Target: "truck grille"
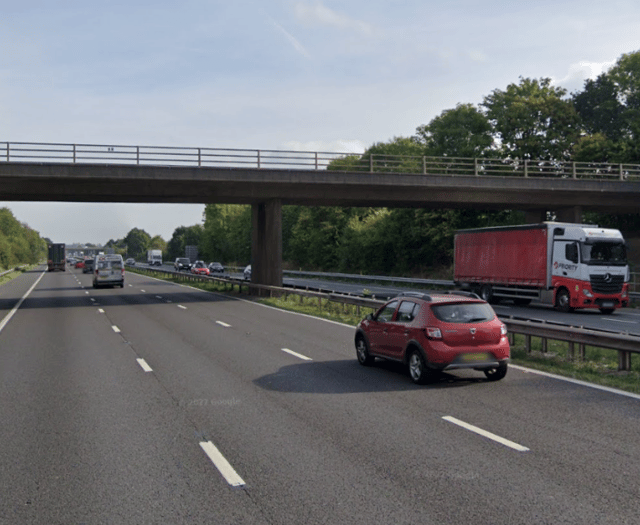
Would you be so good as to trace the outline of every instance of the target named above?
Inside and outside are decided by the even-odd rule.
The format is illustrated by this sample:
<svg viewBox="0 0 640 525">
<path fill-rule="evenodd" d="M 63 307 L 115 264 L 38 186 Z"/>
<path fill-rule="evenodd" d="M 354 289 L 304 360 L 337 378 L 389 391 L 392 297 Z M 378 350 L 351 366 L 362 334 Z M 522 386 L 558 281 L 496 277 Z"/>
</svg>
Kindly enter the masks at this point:
<svg viewBox="0 0 640 525">
<path fill-rule="evenodd" d="M 606 274 L 604 275 L 591 275 L 591 286 L 594 293 L 611 294 L 621 293 L 624 282 L 624 276 L 620 275 L 614 275 Z"/>
</svg>

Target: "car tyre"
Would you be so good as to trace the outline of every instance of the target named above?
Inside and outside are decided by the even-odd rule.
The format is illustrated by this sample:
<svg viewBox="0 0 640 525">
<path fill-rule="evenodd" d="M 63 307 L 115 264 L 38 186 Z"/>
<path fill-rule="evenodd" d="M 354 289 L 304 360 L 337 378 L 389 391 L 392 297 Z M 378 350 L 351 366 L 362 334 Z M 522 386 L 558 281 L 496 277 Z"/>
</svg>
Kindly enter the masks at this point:
<svg viewBox="0 0 640 525">
<path fill-rule="evenodd" d="M 356 352 L 358 361 L 361 365 L 366 366 L 370 366 L 375 362 L 375 357 L 370 354 L 367 343 L 363 337 L 359 337 L 356 342 Z"/>
<path fill-rule="evenodd" d="M 484 370 L 485 375 L 489 381 L 497 381 L 502 379 L 506 376 L 508 368 L 508 364 L 502 364 L 495 368 Z"/>
<path fill-rule="evenodd" d="M 424 358 L 419 350 L 415 349 L 410 352 L 408 361 L 409 373 L 411 380 L 416 384 L 425 384 L 430 379 L 431 375 L 430 371 Z"/>
</svg>

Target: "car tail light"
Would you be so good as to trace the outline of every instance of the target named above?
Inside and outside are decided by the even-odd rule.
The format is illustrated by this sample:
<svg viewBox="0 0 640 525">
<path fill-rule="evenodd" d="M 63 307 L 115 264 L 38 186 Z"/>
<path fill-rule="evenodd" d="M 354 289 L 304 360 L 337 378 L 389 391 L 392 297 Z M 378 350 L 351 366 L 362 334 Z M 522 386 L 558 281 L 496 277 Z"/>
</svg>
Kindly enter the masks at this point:
<svg viewBox="0 0 640 525">
<path fill-rule="evenodd" d="M 425 330 L 427 337 L 434 339 L 440 339 L 442 338 L 442 334 L 440 329 L 435 327 L 426 327 Z"/>
</svg>

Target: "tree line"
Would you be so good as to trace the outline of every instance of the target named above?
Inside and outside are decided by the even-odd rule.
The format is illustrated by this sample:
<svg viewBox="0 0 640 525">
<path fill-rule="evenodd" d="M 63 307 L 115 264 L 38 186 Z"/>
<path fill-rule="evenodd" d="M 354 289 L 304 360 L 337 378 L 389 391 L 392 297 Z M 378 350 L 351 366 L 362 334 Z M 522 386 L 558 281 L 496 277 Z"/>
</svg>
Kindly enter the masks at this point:
<svg viewBox="0 0 640 525">
<path fill-rule="evenodd" d="M 4 270 L 12 268 L 18 265 L 27 264 L 35 264 L 41 261 L 46 257 L 47 251 L 48 240 L 41 238 L 38 232 L 30 228 L 26 223 L 22 223 L 16 219 L 11 210 L 5 207 L 0 209 L 0 269 Z"/>
<path fill-rule="evenodd" d="M 581 90 L 570 94 L 547 78 L 522 78 L 503 89 L 494 89 L 477 105 L 465 103 L 444 111 L 427 124 L 419 126 L 412 135 L 373 144 L 359 157 L 350 156 L 332 161 L 328 170 L 358 170 L 372 155 L 441 156 L 474 158 L 493 157 L 516 163 L 524 161 L 551 162 L 577 161 L 581 162 L 640 163 L 640 51 L 621 55 L 612 68 L 593 79 L 586 80 Z M 523 223 L 525 215 L 517 210 L 411 209 L 284 206 L 283 211 L 283 256 L 285 267 L 330 271 L 396 274 L 427 274 L 437 267 L 446 267 L 452 263 L 453 235 L 457 229 Z M 205 207 L 202 224 L 177 228 L 163 249 L 167 259 L 183 256 L 185 245 L 198 245 L 201 258 L 242 265 L 250 262 L 251 230 L 250 206 L 211 204 Z M 640 215 L 606 215 L 585 212 L 583 220 L 621 229 L 628 234 L 640 227 Z M 124 241 L 130 251 L 139 246 L 151 247 L 152 237 L 131 231 Z M 415 167 L 409 162 L 397 170 L 412 171 Z M 144 239 L 135 242 L 130 236 Z"/>
</svg>

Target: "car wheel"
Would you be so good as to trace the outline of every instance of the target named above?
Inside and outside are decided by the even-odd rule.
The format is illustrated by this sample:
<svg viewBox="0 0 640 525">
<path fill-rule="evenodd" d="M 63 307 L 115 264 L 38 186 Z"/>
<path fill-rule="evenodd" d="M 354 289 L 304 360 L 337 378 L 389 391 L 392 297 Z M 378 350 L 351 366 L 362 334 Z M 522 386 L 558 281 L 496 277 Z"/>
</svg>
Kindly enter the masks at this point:
<svg viewBox="0 0 640 525">
<path fill-rule="evenodd" d="M 373 364 L 376 358 L 370 354 L 367 343 L 363 337 L 359 337 L 356 342 L 356 348 L 357 358 L 359 363 L 364 366 L 369 366 Z"/>
<path fill-rule="evenodd" d="M 495 368 L 489 369 L 484 371 L 486 377 L 491 381 L 497 381 L 502 379 L 506 376 L 508 368 L 508 364 L 503 364 Z"/>
<path fill-rule="evenodd" d="M 412 381 L 417 384 L 423 384 L 427 382 L 431 374 L 423 357 L 419 350 L 413 349 L 410 354 L 408 363 L 410 376 Z"/>
<path fill-rule="evenodd" d="M 568 289 L 563 288 L 558 291 L 556 299 L 556 306 L 559 310 L 563 312 L 568 313 L 573 311 L 573 309 L 570 305 L 570 295 Z"/>
</svg>

